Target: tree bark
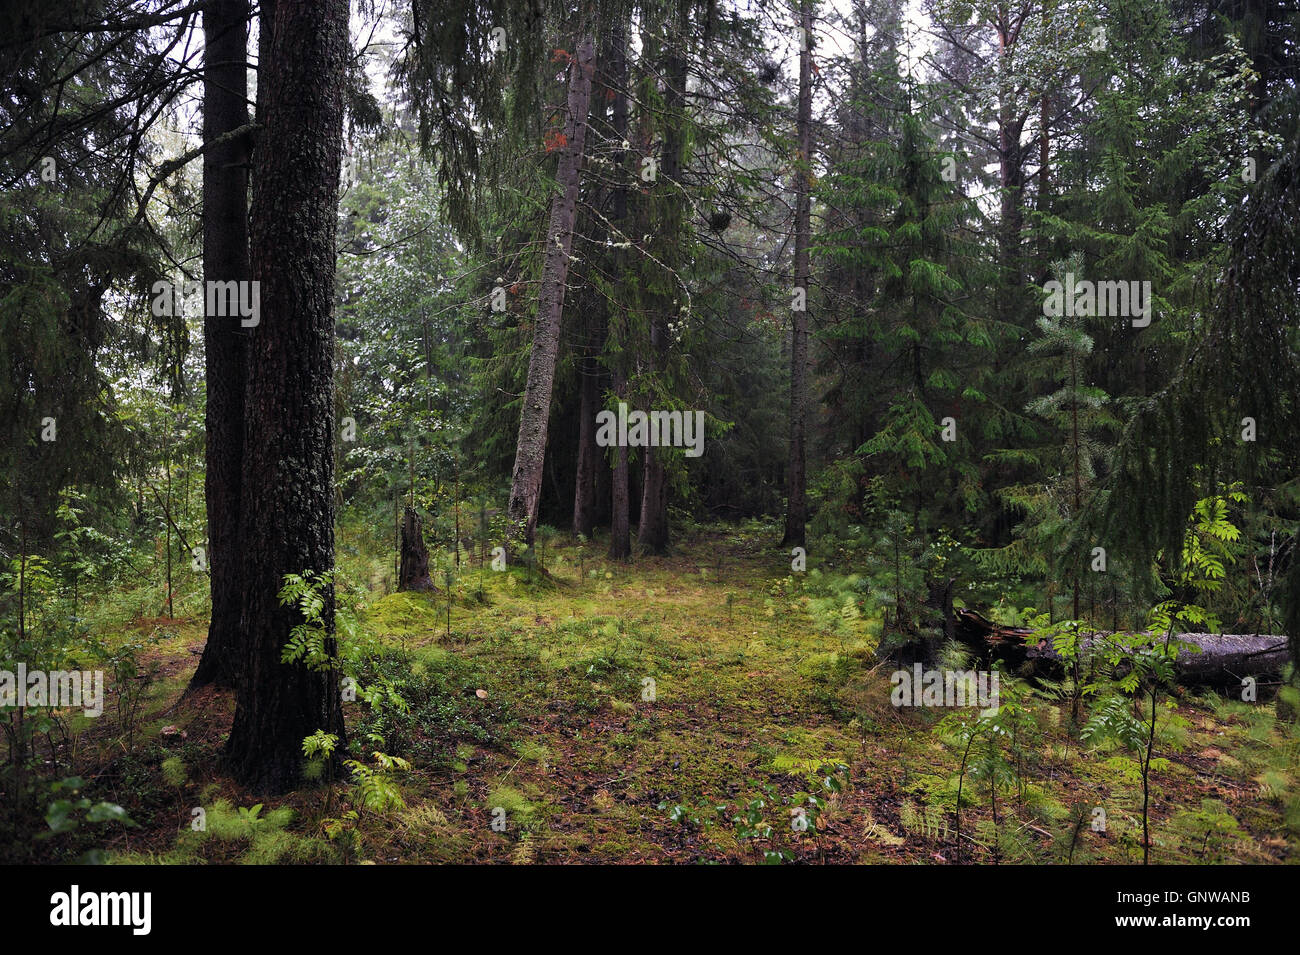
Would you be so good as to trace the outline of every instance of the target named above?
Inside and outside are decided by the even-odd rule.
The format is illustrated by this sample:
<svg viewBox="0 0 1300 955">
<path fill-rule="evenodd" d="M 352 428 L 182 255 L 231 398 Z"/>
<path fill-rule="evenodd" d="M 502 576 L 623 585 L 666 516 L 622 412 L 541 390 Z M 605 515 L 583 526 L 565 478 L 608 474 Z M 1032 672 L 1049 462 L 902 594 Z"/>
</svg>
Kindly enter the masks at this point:
<svg viewBox="0 0 1300 955">
<path fill-rule="evenodd" d="M 783 544 L 801 546 L 805 544 L 806 520 L 806 422 L 808 387 L 808 321 L 807 302 L 811 280 L 809 254 L 810 243 L 812 116 L 811 65 L 813 0 L 801 0 L 800 21 L 803 34 L 800 56 L 800 74 L 797 113 L 798 158 L 795 221 L 794 277 L 796 287 L 803 289 L 803 309 L 792 312 L 791 361 L 791 398 L 789 456 L 787 476 L 787 515 Z"/>
<path fill-rule="evenodd" d="M 631 556 L 629 474 L 628 453 L 626 447 L 619 447 L 616 451 L 616 461 L 612 469 L 611 486 L 612 511 L 611 516 L 611 535 L 609 553 L 611 559 L 626 560 Z"/>
<path fill-rule="evenodd" d="M 680 258 L 683 222 L 682 177 L 686 119 L 685 103 L 688 74 L 688 38 L 690 34 L 690 4 L 685 0 L 679 0 L 676 16 L 676 29 L 668 40 L 665 74 L 662 182 L 655 191 L 660 207 L 661 258 L 668 267 L 676 267 Z M 667 552 L 670 542 L 667 508 L 668 490 L 663 451 L 649 447 L 641 449 L 644 463 L 640 519 L 637 536 L 638 548 L 643 553 L 661 554 Z M 651 315 L 648 362 L 651 375 L 666 376 L 671 342 L 668 326 L 670 321 L 681 318 L 675 299 L 664 293 L 660 308 Z"/>
<path fill-rule="evenodd" d="M 596 414 L 600 410 L 604 373 L 603 358 L 608 364 L 609 327 L 617 309 L 603 296 L 597 296 L 586 309 L 588 325 L 584 330 L 576 364 L 579 380 L 579 431 L 575 473 L 573 532 L 575 537 L 591 538 L 604 510 L 606 470 L 600 449 L 596 443 Z M 621 143 L 625 132 L 618 130 L 619 96 L 623 82 L 622 53 L 619 48 L 621 23 L 614 23 L 599 53 L 593 83 L 593 106 L 589 123 L 592 135 L 611 143 Z M 622 150 L 616 149 L 614 162 L 615 176 L 613 183 L 595 188 L 592 204 L 597 210 L 612 205 L 613 223 L 603 216 L 591 216 L 588 236 L 594 248 L 624 240 L 618 207 L 626 208 L 625 186 L 618 179 L 622 174 Z M 607 265 L 611 274 L 617 275 L 620 261 L 619 249 L 613 247 Z M 625 130 L 626 100 L 623 96 L 622 109 Z"/>
<path fill-rule="evenodd" d="M 552 202 L 526 388 L 523 398 L 508 513 L 510 528 L 507 552 L 512 561 L 522 546 L 533 543 L 547 441 L 548 424 L 565 291 L 576 211 L 594 67 L 594 39 L 589 35 L 582 36 L 570 69 L 566 120 L 556 176 L 558 191 Z"/>
<path fill-rule="evenodd" d="M 599 462 L 599 453 L 595 440 L 595 417 L 598 409 L 600 380 L 598 369 L 593 361 L 584 356 L 579 363 L 580 391 L 579 432 L 574 502 L 573 533 L 590 539 L 594 528 L 595 514 L 596 474 Z"/>
<path fill-rule="evenodd" d="M 1024 269 L 1022 245 L 1024 228 L 1024 152 L 1020 139 L 1028 116 L 1017 113 L 1009 91 L 1004 88 L 998 114 L 997 149 L 1000 188 L 999 253 L 1005 281 L 1012 289 L 1024 285 Z M 1025 9 L 1010 10 L 1000 9 L 995 25 L 998 40 L 999 72 L 1003 71 L 1019 38 L 1020 28 L 1028 14 Z M 1003 304 L 1003 311 L 1016 307 L 1015 301 L 1009 297 Z"/>
<path fill-rule="evenodd" d="M 423 537 L 423 522 L 413 508 L 408 506 L 405 510 L 402 525 L 398 591 L 410 590 L 426 592 L 436 590 L 429 574 L 429 553 Z"/>
<path fill-rule="evenodd" d="M 637 536 L 638 548 L 643 553 L 663 555 L 669 548 L 669 532 L 667 516 L 667 478 L 662 458 L 655 448 L 643 448 L 643 478 L 640 519 Z"/>
<path fill-rule="evenodd" d="M 206 401 L 205 494 L 208 530 L 207 561 L 210 578 L 211 614 L 207 642 L 188 690 L 210 685 L 233 689 L 239 672 L 241 599 L 239 531 L 247 332 L 237 319 L 204 315 Z M 203 254 L 205 281 L 248 281 L 249 275 L 247 168 L 250 143 L 242 137 L 210 147 L 203 156 Z M 249 13 L 248 0 L 216 0 L 202 12 L 205 38 L 203 137 L 207 143 L 248 124 L 246 27 Z"/>
<path fill-rule="evenodd" d="M 629 473 L 628 449 L 621 446 L 614 451 L 614 461 L 611 471 L 611 528 L 609 554 L 610 559 L 625 561 L 631 556 Z M 628 71 L 626 44 L 630 27 L 621 19 L 611 32 L 609 47 L 609 86 L 615 92 L 610 115 L 614 141 L 620 144 L 627 140 L 629 99 L 627 91 Z M 620 401 L 626 399 L 627 333 L 627 317 L 616 309 L 610 315 L 609 335 L 606 344 L 607 363 L 611 366 L 613 392 Z M 613 191 L 613 224 L 626 234 L 628 214 L 628 193 L 626 171 L 627 151 L 616 147 L 614 155 L 617 183 Z M 625 258 L 622 251 L 615 249 L 614 274 L 620 274 Z"/>
<path fill-rule="evenodd" d="M 346 0 L 277 0 L 263 4 L 259 85 L 265 95 L 265 126 L 254 149 L 250 245 L 253 280 L 260 282 L 260 318 L 249 343 L 240 531 L 242 540 L 244 661 L 224 762 L 234 777 L 253 791 L 271 794 L 287 791 L 299 783 L 303 739 L 319 730 L 336 735 L 344 752 L 345 736 L 337 671 L 309 670 L 303 663 L 283 664 L 280 656 L 292 628 L 303 620 L 298 608 L 282 606 L 277 596 L 287 573 L 333 571 L 333 295 L 337 202 L 341 153 L 345 70 L 350 56 Z M 322 621 L 328 633 L 327 650 L 333 650 L 333 586 L 329 586 Z"/>
<path fill-rule="evenodd" d="M 1261 680 L 1277 678 L 1289 659 L 1286 637 L 1279 635 L 1240 634 L 1178 633 L 1174 639 L 1199 646 L 1200 652 L 1182 650 L 1173 664 L 1179 684 L 1229 689 L 1240 688 L 1242 678 L 1248 676 Z M 1031 642 L 1033 630 L 1029 628 L 998 626 L 975 611 L 960 609 L 955 612 L 955 638 L 989 656 L 1003 660 L 1031 675 L 1058 678 L 1063 674 L 1061 658 L 1047 641 Z M 1081 640 L 1086 646 L 1098 635 L 1087 634 Z M 1152 635 L 1152 641 L 1163 641 L 1163 635 Z"/>
</svg>

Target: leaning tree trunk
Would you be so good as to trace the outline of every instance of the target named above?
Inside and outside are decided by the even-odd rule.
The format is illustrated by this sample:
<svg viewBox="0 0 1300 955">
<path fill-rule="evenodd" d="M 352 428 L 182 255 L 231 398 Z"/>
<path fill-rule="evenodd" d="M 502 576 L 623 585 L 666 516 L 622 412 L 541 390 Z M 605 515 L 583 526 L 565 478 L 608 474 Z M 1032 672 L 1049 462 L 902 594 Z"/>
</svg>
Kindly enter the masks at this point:
<svg viewBox="0 0 1300 955">
<path fill-rule="evenodd" d="M 246 650 L 225 760 L 235 779 L 256 792 L 279 793 L 299 783 L 303 739 L 319 730 L 336 735 L 343 752 L 345 736 L 337 671 L 324 672 L 280 659 L 292 628 L 304 619 L 296 607 L 282 605 L 277 596 L 287 573 L 333 571 L 333 298 L 336 216 L 341 151 L 345 72 L 349 57 L 347 0 L 263 0 L 261 28 L 266 39 L 258 79 L 265 92 L 265 126 L 255 146 L 250 226 L 252 277 L 260 283 L 261 315 L 250 341 L 245 423 L 241 527 L 244 598 L 242 621 Z M 333 651 L 333 588 L 325 588 L 326 650 Z"/>
<path fill-rule="evenodd" d="M 808 321 L 807 304 L 810 282 L 809 248 L 810 244 L 812 115 L 811 64 L 813 0 L 801 0 L 800 19 L 802 36 L 797 117 L 798 156 L 795 221 L 794 278 L 796 288 L 802 291 L 798 307 L 792 313 L 790 423 L 789 456 L 787 474 L 787 512 L 783 543 L 787 545 L 804 546 L 806 530 L 806 418 L 808 383 Z"/>
<path fill-rule="evenodd" d="M 239 531 L 247 331 L 237 319 L 204 314 L 206 403 L 205 494 L 208 530 L 207 561 L 210 577 L 211 612 L 207 643 L 189 686 L 191 690 L 207 685 L 235 687 L 240 649 L 241 593 Z M 249 273 L 247 176 L 248 140 L 242 136 L 207 148 L 203 165 L 203 241 L 204 279 L 209 282 L 248 281 Z M 249 0 L 216 0 L 202 13 L 205 38 L 203 137 L 209 143 L 248 124 L 246 30 Z"/>
<path fill-rule="evenodd" d="M 581 38 L 570 69 L 566 119 L 556 176 L 559 191 L 552 202 L 527 381 L 523 398 L 508 513 L 510 529 L 506 552 L 513 561 L 523 546 L 533 544 L 547 440 L 548 425 L 566 284 L 579 189 L 580 168 L 585 146 L 588 113 L 594 67 L 594 39 L 587 34 Z"/>
<path fill-rule="evenodd" d="M 429 553 L 423 537 L 423 522 L 415 510 L 409 506 L 405 508 L 401 532 L 401 542 L 398 591 L 406 590 L 428 592 L 436 589 L 429 575 Z"/>
</svg>

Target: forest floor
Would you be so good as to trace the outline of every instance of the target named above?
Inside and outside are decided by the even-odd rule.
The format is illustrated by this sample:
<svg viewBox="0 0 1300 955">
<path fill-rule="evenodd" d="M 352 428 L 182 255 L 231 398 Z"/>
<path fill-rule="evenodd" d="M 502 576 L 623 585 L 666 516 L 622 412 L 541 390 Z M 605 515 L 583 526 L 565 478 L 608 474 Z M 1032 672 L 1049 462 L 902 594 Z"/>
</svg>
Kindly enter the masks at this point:
<svg viewBox="0 0 1300 955">
<path fill-rule="evenodd" d="M 962 752 L 935 729 L 944 710 L 892 707 L 888 666 L 874 657 L 876 626 L 836 632 L 823 628 L 789 573 L 772 527 L 702 529 L 667 556 L 621 565 L 605 560 L 603 543 L 557 545 L 542 555 L 550 576 L 465 563 L 454 583 L 449 622 L 446 594 L 391 593 L 379 550 L 340 534 L 340 565 L 346 576 L 360 581 L 359 629 L 383 648 L 370 676 L 388 678 L 410 706 L 406 713 L 367 714 L 364 705 L 349 706 L 349 733 L 366 765 L 373 749 L 405 757 L 412 768 L 387 773 L 405 805 L 384 810 L 358 809 L 351 787 L 310 787 L 282 799 L 256 800 L 213 769 L 233 713 L 233 696 L 215 690 L 180 699 L 205 637 L 204 619 L 133 619 L 127 629 L 146 643 L 154 674 L 138 711 L 84 732 L 83 748 L 96 797 L 119 801 L 140 825 L 106 837 L 112 862 L 781 862 L 1141 862 L 1141 788 L 1134 760 L 1119 750 L 1083 747 L 1068 731 L 1069 704 L 1025 695 L 1035 730 L 1005 752 L 1013 771 L 991 792 L 977 753 L 959 779 Z M 1153 862 L 1284 862 L 1299 859 L 1294 796 L 1300 741 L 1293 725 L 1276 720 L 1273 706 L 1183 695 L 1160 719 L 1152 797 Z M 1093 831 L 1102 809 L 1106 831 Z"/>
</svg>

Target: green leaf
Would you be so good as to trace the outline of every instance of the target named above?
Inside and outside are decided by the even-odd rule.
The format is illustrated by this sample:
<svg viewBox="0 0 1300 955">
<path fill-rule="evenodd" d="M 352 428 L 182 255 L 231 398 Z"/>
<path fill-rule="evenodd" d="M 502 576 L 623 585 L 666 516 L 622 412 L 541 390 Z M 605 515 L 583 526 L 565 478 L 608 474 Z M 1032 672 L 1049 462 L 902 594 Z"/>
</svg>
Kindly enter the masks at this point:
<svg viewBox="0 0 1300 955">
<path fill-rule="evenodd" d="M 122 806 L 107 802 L 98 802 L 88 812 L 86 818 L 87 822 L 120 822 L 126 825 L 136 825 Z"/>
</svg>

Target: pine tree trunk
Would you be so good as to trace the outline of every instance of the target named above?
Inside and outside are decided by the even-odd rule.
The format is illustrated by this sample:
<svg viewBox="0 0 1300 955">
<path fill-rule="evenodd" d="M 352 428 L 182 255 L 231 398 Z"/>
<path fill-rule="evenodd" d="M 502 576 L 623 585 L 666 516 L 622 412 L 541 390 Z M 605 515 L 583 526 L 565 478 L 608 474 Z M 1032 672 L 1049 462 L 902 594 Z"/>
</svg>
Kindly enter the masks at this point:
<svg viewBox="0 0 1300 955">
<path fill-rule="evenodd" d="M 1001 194 L 998 240 L 1004 280 L 1010 287 L 1017 288 L 1023 285 L 1022 239 L 1024 227 L 1024 176 L 1021 137 L 1025 121 L 1024 116 L 1016 116 L 1009 98 L 1001 105 L 998 116 L 998 142 L 999 182 Z M 996 25 L 1000 61 L 1007 62 L 1011 56 L 1019 35 L 1004 11 Z M 1017 307 L 1015 300 L 1009 297 L 1002 302 L 1004 312 Z"/>
<path fill-rule="evenodd" d="M 637 536 L 638 549 L 641 553 L 664 554 L 669 548 L 669 532 L 667 514 L 667 479 L 661 452 L 651 447 L 641 448 L 643 465 L 642 474 L 643 479 L 640 514 Z M 661 338 L 667 335 L 659 320 L 654 320 L 651 329 L 651 362 L 662 350 Z"/>
<path fill-rule="evenodd" d="M 206 557 L 210 576 L 211 615 L 207 642 L 188 689 L 212 685 L 233 689 L 239 672 L 241 599 L 239 530 L 247 331 L 238 319 L 204 316 L 206 403 L 205 492 L 208 532 Z M 207 149 L 203 164 L 203 240 L 204 278 L 208 281 L 247 281 L 249 277 L 247 170 L 249 143 L 242 137 Z M 207 143 L 248 124 L 246 31 L 249 0 L 215 0 L 203 13 L 205 40 L 203 137 Z"/>
<path fill-rule="evenodd" d="M 535 532 L 545 456 L 549 415 L 578 194 L 594 68 L 594 39 L 585 34 L 580 41 L 570 69 L 566 120 L 556 176 L 559 191 L 552 202 L 526 388 L 523 398 L 508 513 L 510 528 L 506 551 L 512 561 L 525 544 L 531 545 Z"/>
<path fill-rule="evenodd" d="M 611 475 L 611 527 L 609 555 L 612 560 L 627 560 L 631 555 L 630 532 L 630 502 L 628 449 L 620 446 L 615 452 Z M 609 84 L 614 93 L 611 112 L 614 142 L 621 144 L 627 139 L 629 98 L 627 94 L 628 74 L 626 44 L 629 32 L 626 20 L 620 20 L 611 33 L 609 48 Z M 609 336 L 606 346 L 612 368 L 613 393 L 621 400 L 626 398 L 626 316 L 615 310 L 610 316 Z M 613 192 L 613 224 L 626 233 L 628 217 L 628 194 L 626 172 L 627 150 L 615 149 L 614 163 L 617 174 L 617 183 Z M 615 250 L 614 273 L 620 275 L 624 258 L 622 250 Z"/>
<path fill-rule="evenodd" d="M 663 154 L 660 182 L 655 190 L 655 198 L 661 204 L 662 258 L 666 265 L 674 267 L 679 263 L 683 220 L 682 184 L 681 179 L 686 126 L 685 99 L 688 71 L 687 39 L 690 34 L 690 3 L 679 0 L 677 12 L 677 29 L 670 35 L 665 67 Z M 643 481 L 640 519 L 637 537 L 639 551 L 660 555 L 668 551 L 670 541 L 667 507 L 668 499 L 667 479 L 662 450 L 643 448 Z M 657 311 L 652 313 L 648 360 L 652 375 L 666 375 L 671 341 L 668 326 L 670 321 L 680 318 L 679 308 L 682 303 L 665 293 Z"/>
<path fill-rule="evenodd" d="M 664 554 L 669 548 L 669 533 L 667 517 L 667 480 L 662 460 L 654 448 L 647 448 L 642 450 L 644 461 L 640 519 L 637 536 L 639 552 L 651 554 Z"/>
<path fill-rule="evenodd" d="M 611 516 L 611 535 L 609 553 L 610 559 L 627 560 L 631 554 L 630 531 L 630 509 L 628 453 L 626 447 L 619 447 L 616 451 L 616 461 L 612 469 L 611 484 L 612 511 Z"/>
<path fill-rule="evenodd" d="M 803 308 L 792 312 L 791 361 L 791 399 L 789 457 L 787 477 L 787 515 L 783 544 L 801 546 L 805 544 L 806 512 L 806 423 L 808 388 L 808 320 L 807 303 L 811 281 L 809 255 L 810 246 L 812 115 L 811 65 L 813 0 L 801 0 L 800 19 L 803 36 L 800 55 L 800 75 L 797 114 L 797 132 L 799 161 L 795 221 L 794 277 L 796 287 L 803 290 Z"/>
<path fill-rule="evenodd" d="M 596 474 L 599 463 L 599 452 L 595 440 L 595 419 L 599 397 L 599 372 L 594 362 L 585 357 L 580 363 L 580 393 L 579 434 L 574 502 L 573 533 L 589 539 L 594 529 L 595 507 Z"/>
<path fill-rule="evenodd" d="M 1050 161 L 1051 139 L 1050 114 L 1054 100 L 1050 92 L 1045 91 L 1041 94 L 1039 106 L 1039 162 L 1037 208 L 1043 214 L 1050 212 Z M 1035 282 L 1041 285 L 1047 281 L 1051 254 L 1051 239 L 1045 230 L 1040 230 L 1038 237 L 1036 261 L 1034 267 Z"/>
<path fill-rule="evenodd" d="M 337 198 L 341 153 L 345 70 L 350 56 L 346 0 L 279 0 L 263 4 L 261 28 L 266 39 L 258 80 L 265 93 L 265 126 L 254 149 L 250 241 L 252 276 L 260 285 L 261 314 L 249 342 L 241 522 L 244 602 L 242 620 L 246 649 L 225 761 L 234 778 L 254 791 L 271 794 L 289 790 L 299 783 L 303 738 L 319 730 L 336 735 L 343 752 L 345 737 L 337 672 L 314 672 L 301 663 L 281 663 L 281 651 L 302 616 L 296 608 L 282 606 L 277 596 L 286 573 L 333 571 L 333 295 Z M 323 620 L 333 639 L 333 589 L 327 588 Z"/>
<path fill-rule="evenodd" d="M 590 336 L 580 350 L 578 363 L 580 404 L 579 433 L 575 473 L 573 535 L 590 539 L 602 516 L 609 491 L 605 485 L 608 476 L 600 448 L 596 443 L 596 415 L 601 407 L 601 387 L 604 376 L 602 359 L 608 361 L 609 327 L 616 310 L 602 295 L 587 308 L 589 325 L 583 335 Z M 612 143 L 621 143 L 624 133 L 617 128 L 618 98 L 623 80 L 621 74 L 620 25 L 615 23 L 599 53 L 593 84 L 593 106 L 589 120 L 591 135 Z M 616 177 L 614 183 L 596 187 L 593 204 L 603 209 L 607 203 L 613 206 L 614 220 L 611 224 L 603 217 L 592 217 L 586 233 L 594 247 L 623 240 L 618 211 L 620 198 L 625 210 L 626 202 L 625 186 L 616 178 L 622 174 L 620 149 L 615 155 Z M 619 264 L 619 249 L 613 249 L 607 266 L 616 276 Z M 622 103 L 625 129 L 626 100 L 624 96 Z"/>
</svg>

